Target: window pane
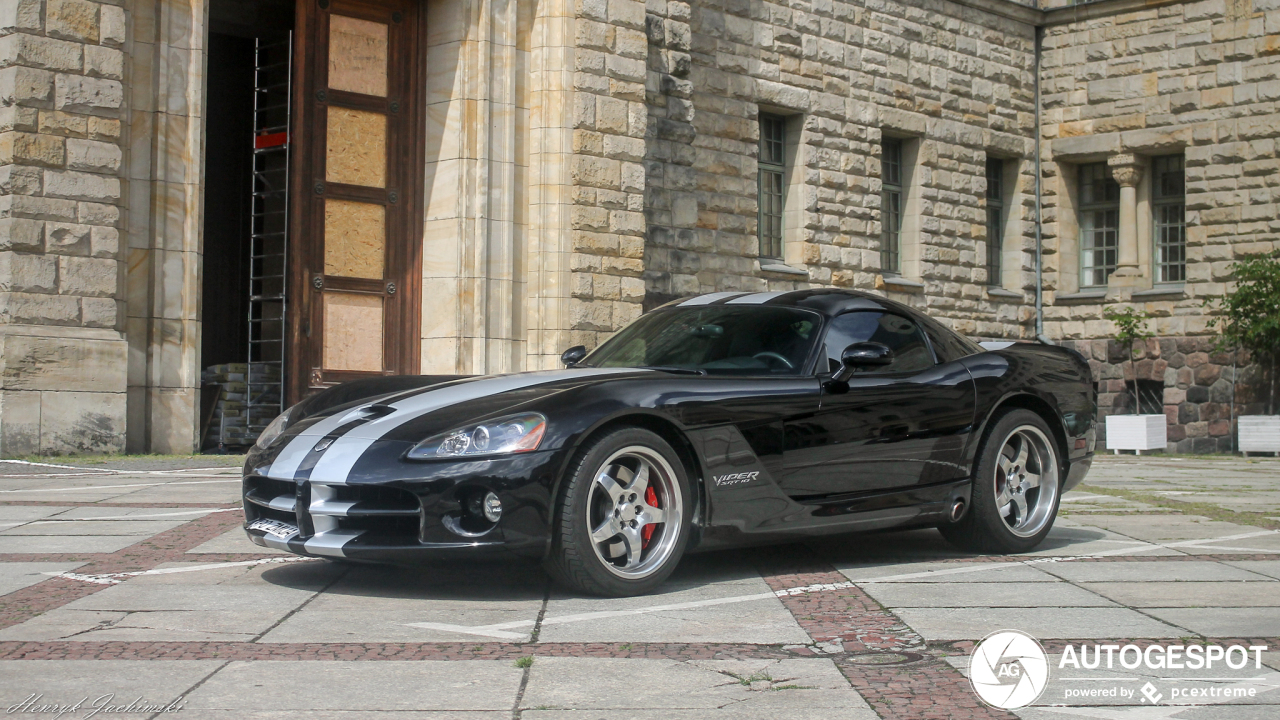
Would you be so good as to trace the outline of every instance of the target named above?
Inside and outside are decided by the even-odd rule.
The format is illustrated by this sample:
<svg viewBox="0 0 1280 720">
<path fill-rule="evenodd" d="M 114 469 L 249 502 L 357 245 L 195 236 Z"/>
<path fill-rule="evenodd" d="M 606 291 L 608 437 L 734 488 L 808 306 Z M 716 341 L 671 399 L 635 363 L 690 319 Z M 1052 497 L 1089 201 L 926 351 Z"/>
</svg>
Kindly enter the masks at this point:
<svg viewBox="0 0 1280 720">
<path fill-rule="evenodd" d="M 1080 283 L 1082 287 L 1106 286 L 1110 275 L 1116 268 L 1118 247 L 1119 185 L 1112 179 L 1105 163 L 1082 165 L 1079 169 L 1080 191 L 1080 241 L 1081 263 Z"/>
<path fill-rule="evenodd" d="M 825 344 L 828 372 L 834 372 L 840 368 L 842 351 L 851 344 L 861 342 L 876 342 L 886 345 L 894 354 L 893 362 L 889 366 L 878 368 L 872 372 L 908 372 L 925 370 L 933 366 L 934 359 L 921 330 L 916 324 L 901 316 L 869 311 L 845 313 L 832 320 L 828 329 Z"/>
<path fill-rule="evenodd" d="M 1000 285 L 1002 280 L 1001 265 L 1003 246 L 1002 213 L 1000 207 L 989 207 L 987 221 L 988 283 L 992 285 Z"/>
<path fill-rule="evenodd" d="M 1153 158 L 1153 213 L 1155 242 L 1156 282 L 1185 282 L 1185 180 L 1183 155 Z"/>
<path fill-rule="evenodd" d="M 884 138 L 882 146 L 882 182 L 887 185 L 900 186 L 902 181 L 901 176 L 901 161 L 902 141 L 892 138 Z"/>
<path fill-rule="evenodd" d="M 900 240 L 901 218 L 901 192 L 896 190 L 885 190 L 882 200 L 882 243 L 881 262 L 883 271 L 895 273 L 900 271 Z"/>
<path fill-rule="evenodd" d="M 987 200 L 999 203 L 1003 200 L 1003 161 L 992 158 L 987 158 L 986 165 L 987 193 L 986 194 Z"/>
<path fill-rule="evenodd" d="M 786 119 L 778 116 L 761 114 L 759 120 L 760 141 L 758 167 L 758 236 L 760 257 L 781 259 L 783 248 L 783 215 L 785 204 L 785 162 L 786 142 L 785 131 Z"/>
</svg>

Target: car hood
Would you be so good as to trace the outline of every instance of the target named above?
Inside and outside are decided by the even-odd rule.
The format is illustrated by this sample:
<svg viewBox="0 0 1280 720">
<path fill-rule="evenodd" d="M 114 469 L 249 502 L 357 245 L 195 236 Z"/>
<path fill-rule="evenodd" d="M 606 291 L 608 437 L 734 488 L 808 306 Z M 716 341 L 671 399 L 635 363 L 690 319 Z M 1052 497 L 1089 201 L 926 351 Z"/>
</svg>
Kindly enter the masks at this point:
<svg viewBox="0 0 1280 720">
<path fill-rule="evenodd" d="M 429 435 L 517 408 L 546 395 L 570 388 L 652 372 L 633 368 L 575 368 L 567 370 L 541 371 L 469 378 L 379 395 L 317 411 L 296 423 L 272 443 L 270 466 L 266 473 L 272 477 L 291 477 L 305 464 L 316 462 L 315 453 L 323 456 L 313 473 L 343 475 L 358 458 L 376 442 L 404 436 L 420 441 Z M 332 439 L 327 448 L 316 447 L 322 438 Z"/>
</svg>

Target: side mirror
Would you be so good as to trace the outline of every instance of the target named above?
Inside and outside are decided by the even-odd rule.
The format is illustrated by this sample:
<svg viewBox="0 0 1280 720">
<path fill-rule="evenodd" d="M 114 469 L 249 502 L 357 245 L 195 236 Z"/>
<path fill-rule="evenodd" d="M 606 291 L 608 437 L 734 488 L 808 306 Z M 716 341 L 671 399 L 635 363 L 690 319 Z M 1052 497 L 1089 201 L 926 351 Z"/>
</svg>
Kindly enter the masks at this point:
<svg viewBox="0 0 1280 720">
<path fill-rule="evenodd" d="M 832 381 L 847 382 L 858 370 L 876 367 L 882 367 L 890 365 L 894 359 L 894 355 L 891 349 L 883 344 L 875 342 L 862 342 L 849 345 L 842 352 L 841 356 L 842 368 L 833 376 Z"/>
<path fill-rule="evenodd" d="M 584 359 L 587 355 L 587 349 L 583 346 L 579 345 L 570 348 L 563 352 L 560 359 L 566 368 L 571 368 Z"/>
</svg>

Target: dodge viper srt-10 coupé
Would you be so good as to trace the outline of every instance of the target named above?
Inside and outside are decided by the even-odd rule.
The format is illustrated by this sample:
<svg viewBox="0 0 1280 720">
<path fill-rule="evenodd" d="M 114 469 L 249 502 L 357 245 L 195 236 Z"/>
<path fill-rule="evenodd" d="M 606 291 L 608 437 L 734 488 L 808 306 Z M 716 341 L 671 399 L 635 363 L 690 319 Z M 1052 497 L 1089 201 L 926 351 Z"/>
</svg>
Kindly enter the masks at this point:
<svg viewBox="0 0 1280 720">
<path fill-rule="evenodd" d="M 756 293 L 721 292 L 675 301 L 645 314 L 593 350 L 571 347 L 562 357 L 564 369 L 473 377 L 425 376 L 373 377 L 327 388 L 287 410 L 264 431 L 245 462 L 243 482 L 245 528 L 253 543 L 302 555 L 371 562 L 410 563 L 418 559 L 511 554 L 539 559 L 556 579 L 581 591 L 613 597 L 646 593 L 664 580 L 686 552 L 888 528 L 937 527 L 950 542 L 975 552 L 1018 553 L 1037 547 L 1051 529 L 1062 495 L 1085 477 L 1094 454 L 1096 394 L 1085 358 L 1063 347 L 1034 343 L 975 343 L 911 308 L 871 294 L 836 290 Z"/>
</svg>

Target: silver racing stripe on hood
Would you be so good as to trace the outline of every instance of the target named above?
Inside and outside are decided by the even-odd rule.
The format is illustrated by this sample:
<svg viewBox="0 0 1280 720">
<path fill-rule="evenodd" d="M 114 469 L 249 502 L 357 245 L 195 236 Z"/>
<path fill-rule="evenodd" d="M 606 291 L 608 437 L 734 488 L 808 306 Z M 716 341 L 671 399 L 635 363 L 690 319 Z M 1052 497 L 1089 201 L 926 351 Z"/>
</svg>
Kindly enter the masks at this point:
<svg viewBox="0 0 1280 720">
<path fill-rule="evenodd" d="M 335 413 L 318 421 L 296 436 L 282 449 L 266 472 L 268 477 L 283 479 L 293 479 L 300 467 L 319 439 L 336 431 L 343 425 L 351 421 L 353 414 L 366 405 L 362 405 L 354 410 L 342 413 Z M 426 388 L 416 388 L 396 393 L 382 402 L 391 402 L 398 398 L 431 390 L 430 386 Z"/>
<path fill-rule="evenodd" d="M 355 463 L 372 444 L 397 428 L 430 412 L 497 394 L 564 380 L 643 372 L 635 368 L 578 368 L 566 370 L 541 371 L 489 377 L 429 390 L 389 403 L 394 412 L 351 428 L 328 447 L 310 472 L 309 478 L 312 482 L 328 484 L 344 484 Z M 325 432 L 320 432 L 322 423 L 318 423 L 293 439 L 267 471 L 269 478 L 294 479 L 302 462 Z M 339 422 L 326 430 L 330 433 L 343 423 Z"/>
</svg>

